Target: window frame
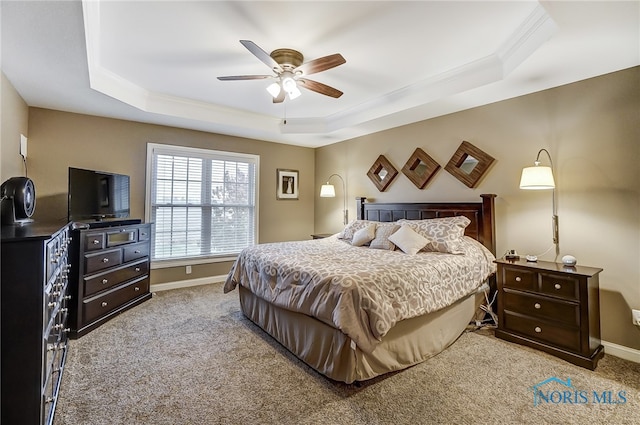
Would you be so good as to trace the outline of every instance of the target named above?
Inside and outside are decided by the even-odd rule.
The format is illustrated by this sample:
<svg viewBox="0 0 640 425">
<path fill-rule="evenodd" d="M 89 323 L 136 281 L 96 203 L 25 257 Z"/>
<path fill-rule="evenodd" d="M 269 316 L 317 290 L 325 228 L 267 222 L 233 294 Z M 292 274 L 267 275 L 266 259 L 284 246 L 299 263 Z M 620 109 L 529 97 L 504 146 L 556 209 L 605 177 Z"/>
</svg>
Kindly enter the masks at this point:
<svg viewBox="0 0 640 425">
<path fill-rule="evenodd" d="M 260 159 L 259 155 L 207 149 L 184 146 L 153 143 L 147 143 L 146 167 L 145 198 L 145 222 L 152 224 L 152 245 L 155 241 L 155 225 L 152 221 L 152 191 L 154 187 L 153 167 L 155 155 L 173 155 L 189 157 L 205 158 L 228 161 L 250 162 L 254 164 L 254 225 L 253 244 L 258 244 L 259 226 L 259 191 Z M 201 255 L 162 259 L 151 259 L 151 269 L 174 267 L 188 265 L 212 263 L 233 261 L 237 258 L 237 254 L 225 255 Z"/>
</svg>

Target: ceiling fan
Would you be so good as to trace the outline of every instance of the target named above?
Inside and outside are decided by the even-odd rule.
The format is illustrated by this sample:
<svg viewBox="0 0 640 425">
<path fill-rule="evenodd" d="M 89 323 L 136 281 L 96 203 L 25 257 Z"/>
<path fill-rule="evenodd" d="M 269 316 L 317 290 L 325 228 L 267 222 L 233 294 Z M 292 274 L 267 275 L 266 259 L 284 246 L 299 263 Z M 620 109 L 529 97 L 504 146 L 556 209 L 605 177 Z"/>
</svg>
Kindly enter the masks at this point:
<svg viewBox="0 0 640 425">
<path fill-rule="evenodd" d="M 275 75 L 256 75 L 228 76 L 216 77 L 222 81 L 249 80 L 275 78 L 277 80 L 266 89 L 273 97 L 273 103 L 282 103 L 287 94 L 291 100 L 301 95 L 299 87 L 301 87 L 330 97 L 339 98 L 344 92 L 319 82 L 305 78 L 308 75 L 324 71 L 346 63 L 342 55 L 334 54 L 316 59 L 303 63 L 304 57 L 299 51 L 285 48 L 277 49 L 268 54 L 253 42 L 248 40 L 239 41 L 257 58 L 271 68 Z"/>
</svg>

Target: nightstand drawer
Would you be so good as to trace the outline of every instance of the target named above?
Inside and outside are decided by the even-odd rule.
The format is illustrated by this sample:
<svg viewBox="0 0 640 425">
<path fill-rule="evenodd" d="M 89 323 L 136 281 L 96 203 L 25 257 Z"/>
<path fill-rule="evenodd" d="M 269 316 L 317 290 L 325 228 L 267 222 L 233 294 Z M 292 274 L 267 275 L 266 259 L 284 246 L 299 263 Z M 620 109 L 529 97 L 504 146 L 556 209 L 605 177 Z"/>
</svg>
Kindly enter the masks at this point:
<svg viewBox="0 0 640 425">
<path fill-rule="evenodd" d="M 541 281 L 540 292 L 551 295 L 572 300 L 579 301 L 579 284 L 577 279 L 564 275 L 552 273 L 543 273 L 540 273 Z"/>
<path fill-rule="evenodd" d="M 533 338 L 539 341 L 549 343 L 555 346 L 563 347 L 575 351 L 580 351 L 580 330 L 575 327 L 566 327 L 552 324 L 548 322 L 534 318 L 518 315 L 504 310 L 504 329 L 511 331 Z"/>
<path fill-rule="evenodd" d="M 537 287 L 536 276 L 534 272 L 520 268 L 504 267 L 504 279 L 503 286 L 516 289 L 536 291 Z"/>
<path fill-rule="evenodd" d="M 546 297 L 542 297 L 505 290 L 504 293 L 504 309 L 517 312 L 523 315 L 532 316 L 538 318 L 555 321 L 571 326 L 578 327 L 580 318 L 579 311 L 579 305 L 572 303 L 552 300 Z"/>
</svg>

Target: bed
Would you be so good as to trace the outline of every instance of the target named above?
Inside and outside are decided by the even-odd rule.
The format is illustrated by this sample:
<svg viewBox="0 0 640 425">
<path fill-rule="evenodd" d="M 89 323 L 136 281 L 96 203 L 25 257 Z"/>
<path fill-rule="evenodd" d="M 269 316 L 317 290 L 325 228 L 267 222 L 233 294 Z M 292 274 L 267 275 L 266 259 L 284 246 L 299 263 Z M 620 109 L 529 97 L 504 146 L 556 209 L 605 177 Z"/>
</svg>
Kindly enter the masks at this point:
<svg viewBox="0 0 640 425">
<path fill-rule="evenodd" d="M 481 202 L 431 203 L 384 203 L 366 202 L 366 198 L 357 198 L 358 217 L 339 234 L 315 240 L 261 244 L 245 249 L 237 258 L 224 284 L 225 294 L 237 288 L 243 314 L 312 368 L 331 379 L 348 383 L 367 380 L 380 375 L 412 366 L 437 354 L 454 342 L 477 315 L 495 272 L 494 195 L 481 195 Z M 424 230 L 447 236 L 433 239 L 418 254 L 412 245 L 415 239 L 422 243 L 414 234 L 425 236 Z"/>
</svg>

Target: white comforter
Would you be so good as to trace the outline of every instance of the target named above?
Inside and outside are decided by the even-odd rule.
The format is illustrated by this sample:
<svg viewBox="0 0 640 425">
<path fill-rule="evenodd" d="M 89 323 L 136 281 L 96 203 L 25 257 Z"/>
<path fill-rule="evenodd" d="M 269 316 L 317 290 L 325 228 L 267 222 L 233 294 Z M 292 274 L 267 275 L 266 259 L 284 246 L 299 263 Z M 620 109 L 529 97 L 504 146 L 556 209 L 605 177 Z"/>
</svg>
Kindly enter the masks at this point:
<svg viewBox="0 0 640 425">
<path fill-rule="evenodd" d="M 243 250 L 230 271 L 224 286 L 224 293 L 231 291 L 239 284 L 263 299 L 280 307 L 312 316 L 340 330 L 347 335 L 365 352 L 371 352 L 384 335 L 399 321 L 439 310 L 475 291 L 495 271 L 494 256 L 483 246 L 472 238 L 464 237 L 464 255 L 422 252 L 416 255 L 409 255 L 399 251 L 387 251 L 354 246 L 333 236 L 325 239 L 257 245 Z"/>
</svg>

